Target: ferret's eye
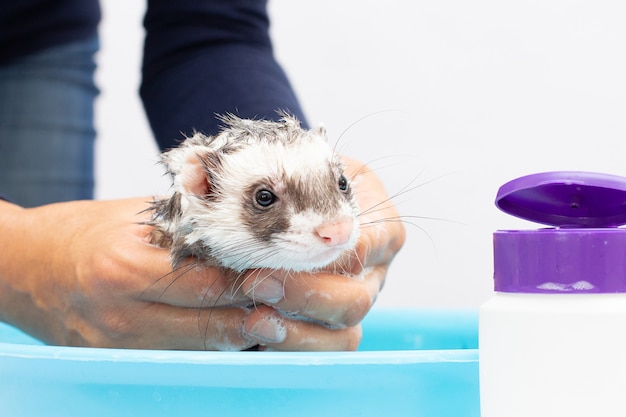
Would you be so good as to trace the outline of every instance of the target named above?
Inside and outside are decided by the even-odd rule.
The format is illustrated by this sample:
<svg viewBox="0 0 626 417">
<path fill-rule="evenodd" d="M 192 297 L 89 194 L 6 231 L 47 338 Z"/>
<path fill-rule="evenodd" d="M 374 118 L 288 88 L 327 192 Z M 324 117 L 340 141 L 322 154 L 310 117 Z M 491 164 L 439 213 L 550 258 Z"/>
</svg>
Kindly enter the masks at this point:
<svg viewBox="0 0 626 417">
<path fill-rule="evenodd" d="M 346 192 L 348 189 L 348 183 L 347 178 L 343 175 L 341 175 L 338 181 L 338 184 L 339 188 L 342 192 Z"/>
<path fill-rule="evenodd" d="M 274 203 L 276 199 L 276 197 L 271 191 L 263 189 L 256 192 L 255 198 L 257 203 L 258 204 L 263 207 L 267 207 Z"/>
</svg>

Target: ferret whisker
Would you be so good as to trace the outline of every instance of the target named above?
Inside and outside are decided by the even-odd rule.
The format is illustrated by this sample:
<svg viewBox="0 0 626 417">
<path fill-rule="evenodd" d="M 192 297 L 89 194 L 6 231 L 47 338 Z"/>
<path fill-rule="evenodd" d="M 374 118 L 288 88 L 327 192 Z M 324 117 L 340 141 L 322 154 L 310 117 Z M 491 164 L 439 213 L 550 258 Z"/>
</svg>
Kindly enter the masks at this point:
<svg viewBox="0 0 626 417">
<path fill-rule="evenodd" d="M 360 226 L 363 227 L 375 226 L 381 224 L 395 222 L 401 223 L 409 225 L 417 225 L 413 222 L 406 219 L 413 219 L 428 220 L 448 222 L 458 224 L 463 224 L 458 222 L 451 220 L 441 218 L 437 218 L 425 216 L 396 216 L 394 217 L 390 217 L 378 219 L 361 223 Z"/>
<path fill-rule="evenodd" d="M 157 298 L 156 301 L 160 300 L 165 294 L 174 284 L 179 279 L 199 265 L 199 261 L 195 261 L 188 264 L 173 268 L 171 271 L 155 280 L 153 283 L 140 293 L 139 298 L 143 299 L 146 293 L 152 289 L 157 285 L 163 280 L 169 277 L 173 277 L 169 283 L 162 289 L 160 294 Z"/>
<path fill-rule="evenodd" d="M 231 285 L 231 292 L 235 295 L 238 291 L 242 291 L 244 284 L 249 280 L 253 280 L 253 285 L 252 290 L 248 293 L 251 295 L 251 299 L 254 307 L 256 308 L 256 302 L 253 293 L 256 285 L 257 277 L 252 275 L 245 276 L 244 271 L 238 275 L 236 279 L 234 279 Z"/>
<path fill-rule="evenodd" d="M 389 209 L 393 207 L 392 200 L 395 197 L 390 197 L 383 200 L 361 211 L 357 215 L 357 217 L 367 216 L 368 215 Z"/>
<path fill-rule="evenodd" d="M 386 160 L 399 158 L 406 157 L 406 155 L 391 155 L 387 156 L 381 156 L 377 158 L 368 161 L 357 170 L 353 173 L 349 173 L 350 178 L 355 179 L 353 178 L 364 173 L 376 172 L 376 173 L 389 168 L 396 168 L 398 164 L 390 164 L 382 166 L 375 166 L 375 163 Z M 422 170 L 413 180 L 409 183 L 413 182 L 426 170 Z"/>
<path fill-rule="evenodd" d="M 365 268 L 365 266 L 361 258 L 359 257 L 357 252 L 354 248 L 351 252 L 350 256 L 354 258 L 358 263 L 361 270 L 362 272 Z"/>
<path fill-rule="evenodd" d="M 366 165 L 362 165 L 357 168 L 359 169 L 347 171 L 346 174 L 350 179 L 352 181 L 353 181 L 359 176 L 370 172 L 374 172 L 375 171 L 368 166 Z"/>
<path fill-rule="evenodd" d="M 352 263 L 352 259 L 356 260 L 356 262 L 358 262 L 359 269 L 361 272 L 365 270 L 365 266 L 362 260 L 358 255 L 356 249 L 353 249 L 350 253 L 348 261 L 347 259 L 346 261 L 348 265 Z M 344 269 L 342 270 L 345 270 L 345 266 Z"/>
<path fill-rule="evenodd" d="M 428 238 L 432 245 L 436 248 L 435 241 L 425 228 L 421 226 L 415 222 L 404 220 L 403 216 L 397 216 L 399 217 L 384 218 L 375 220 L 361 224 L 362 227 L 372 227 L 389 222 L 390 223 L 396 222 L 400 223 L 414 227 L 424 233 L 424 235 Z M 422 218 L 417 216 L 405 216 L 407 217 L 411 217 Z M 440 220 L 447 221 L 444 219 L 438 219 Z M 436 218 L 432 220 L 437 220 Z"/>
<path fill-rule="evenodd" d="M 231 287 L 231 296 L 237 292 L 232 287 L 244 276 L 244 272 L 241 272 L 233 279 L 231 284 L 224 287 L 214 300 L 213 305 L 210 305 L 210 309 L 203 329 L 201 325 L 202 323 L 202 313 L 205 308 L 205 303 L 208 298 L 210 287 L 205 293 L 198 309 L 197 324 L 199 333 L 204 345 L 204 350 L 208 350 L 208 341 L 209 329 L 213 313 L 213 309 L 218 307 L 220 300 L 229 290 Z"/>
<path fill-rule="evenodd" d="M 258 251 L 258 247 L 252 246 L 248 252 L 242 252 L 238 258 L 233 258 L 233 265 L 244 265 L 242 266 L 251 265 L 262 265 L 265 260 L 270 259 L 273 255 L 273 253 L 267 253 L 259 255 Z"/>
<path fill-rule="evenodd" d="M 255 291 L 257 287 L 263 283 L 266 279 L 270 279 L 274 270 L 264 270 L 265 273 L 262 277 L 261 274 L 262 270 L 260 270 L 252 276 L 249 276 L 248 279 L 252 279 L 254 280 L 252 284 L 251 290 L 249 292 L 251 298 L 255 309 L 257 308 L 257 301 L 255 295 Z M 242 284 L 243 286 L 243 281 Z"/>
<path fill-rule="evenodd" d="M 197 312 L 197 322 L 198 330 L 201 339 L 203 343 L 204 350 L 208 350 L 208 338 L 209 326 L 213 310 L 210 310 L 206 320 L 204 328 L 204 333 L 201 325 L 202 321 L 202 313 L 204 309 L 204 305 L 206 300 L 207 300 L 210 289 L 207 289 L 204 294 Z"/>
<path fill-rule="evenodd" d="M 350 189 L 349 176 L 329 142 L 323 128 L 304 130 L 296 119 L 283 112 L 279 121 L 241 119 L 231 114 L 222 117 L 223 130 L 214 136 L 207 136 L 197 131 L 178 146 L 163 153 L 160 158 L 168 174 L 173 177 L 172 192 L 165 198 L 154 198 L 149 209 L 152 218 L 146 224 L 153 227 L 149 243 L 169 249 L 176 270 L 158 280 L 143 292 L 163 296 L 183 276 L 197 266 L 209 266 L 223 269 L 224 274 L 196 296 L 198 331 L 206 349 L 213 347 L 212 330 L 221 314 L 219 308 L 242 307 L 247 309 L 260 308 L 262 300 L 257 297 L 275 269 L 281 269 L 283 295 L 289 282 L 300 276 L 306 281 L 311 273 L 323 271 L 330 266 L 337 274 L 362 262 L 354 248 L 358 241 L 358 203 Z M 342 225 L 340 233 L 348 240 L 351 252 L 340 254 L 330 251 L 315 232 L 320 227 L 334 227 L 336 221 Z M 377 113 L 363 117 L 344 130 L 334 145 L 335 150 L 346 142 L 341 139 L 355 124 Z M 190 256 L 196 257 L 197 261 L 189 264 L 183 260 Z M 354 175 L 365 174 L 368 168 L 363 167 Z"/>
<path fill-rule="evenodd" d="M 430 216 L 408 215 L 399 215 L 399 216 L 380 219 L 382 221 L 404 221 L 404 219 L 417 219 L 422 220 L 437 221 L 451 223 L 459 225 L 465 225 L 465 223 L 450 219 Z"/>
<path fill-rule="evenodd" d="M 387 109 L 385 110 L 381 110 L 369 113 L 359 118 L 350 124 L 345 128 L 343 130 L 336 139 L 335 144 L 333 149 L 336 153 L 337 149 L 337 146 L 347 132 L 348 132 L 357 125 L 365 120 L 381 114 L 393 112 L 400 112 L 407 113 L 401 110 L 393 109 Z"/>
<path fill-rule="evenodd" d="M 376 212 L 380 210 L 384 210 L 398 205 L 397 198 L 422 187 L 433 181 L 438 180 L 438 178 L 433 179 L 423 183 L 421 183 L 412 187 L 408 187 L 419 177 L 416 177 L 412 180 L 400 190 L 387 198 L 363 210 L 358 214 L 359 216 L 371 214 Z M 389 203 L 388 207 L 382 205 Z"/>
</svg>

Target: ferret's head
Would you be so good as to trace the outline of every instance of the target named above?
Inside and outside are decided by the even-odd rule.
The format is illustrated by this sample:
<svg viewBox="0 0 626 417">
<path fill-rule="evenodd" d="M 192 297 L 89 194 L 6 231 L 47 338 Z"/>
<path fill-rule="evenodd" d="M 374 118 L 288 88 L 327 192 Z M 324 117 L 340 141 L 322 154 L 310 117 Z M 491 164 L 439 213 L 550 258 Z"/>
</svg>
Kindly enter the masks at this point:
<svg viewBox="0 0 626 417">
<path fill-rule="evenodd" d="M 228 126 L 219 134 L 211 138 L 198 133 L 176 148 L 165 153 L 163 160 L 174 179 L 175 192 L 170 205 L 175 214 L 163 228 L 166 234 L 170 234 L 175 263 L 190 255 L 206 259 L 222 266 L 240 271 L 253 268 L 287 269 L 296 271 L 315 270 L 331 263 L 343 253 L 353 248 L 359 235 L 357 216 L 358 211 L 349 180 L 343 171 L 342 162 L 329 145 L 323 128 L 303 130 L 296 119 L 285 115 L 281 121 L 245 120 L 230 116 L 222 119 Z"/>
</svg>

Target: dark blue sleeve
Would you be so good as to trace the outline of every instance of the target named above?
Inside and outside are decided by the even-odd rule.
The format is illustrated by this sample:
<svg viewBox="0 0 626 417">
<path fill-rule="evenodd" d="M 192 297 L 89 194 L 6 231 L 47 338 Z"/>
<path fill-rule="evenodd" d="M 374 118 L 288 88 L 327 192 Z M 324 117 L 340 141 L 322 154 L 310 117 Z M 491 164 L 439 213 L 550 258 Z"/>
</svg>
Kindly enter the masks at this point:
<svg viewBox="0 0 626 417">
<path fill-rule="evenodd" d="M 0 64 L 4 64 L 13 60 L 50 47 L 93 37 L 97 32 L 97 27 L 101 14 L 98 0 L 21 0 L 17 1 L 0 1 Z"/>
<path fill-rule="evenodd" d="M 189 136 L 195 130 L 214 135 L 221 125 L 214 115 L 230 112 L 241 117 L 275 119 L 277 110 L 285 110 L 295 115 L 306 125 L 303 113 L 293 90 L 283 70 L 275 60 L 270 39 L 266 0 L 149 0 L 144 24 L 146 29 L 141 95 L 151 127 L 161 148 L 165 149 L 176 145 L 185 135 Z"/>
</svg>

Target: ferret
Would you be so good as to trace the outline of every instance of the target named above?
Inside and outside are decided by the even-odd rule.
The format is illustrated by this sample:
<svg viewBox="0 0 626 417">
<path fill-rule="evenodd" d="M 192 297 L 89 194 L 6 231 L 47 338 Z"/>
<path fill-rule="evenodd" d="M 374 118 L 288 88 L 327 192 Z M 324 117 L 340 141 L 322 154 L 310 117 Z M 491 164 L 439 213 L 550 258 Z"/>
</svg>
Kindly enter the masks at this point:
<svg viewBox="0 0 626 417">
<path fill-rule="evenodd" d="M 339 156 L 329 145 L 324 127 L 305 131 L 297 119 L 283 113 L 278 121 L 240 119 L 233 115 L 220 116 L 225 126 L 216 136 L 208 136 L 197 132 L 176 147 L 163 153 L 160 159 L 173 179 L 173 192 L 167 198 L 155 199 L 151 207 L 152 243 L 169 249 L 173 267 L 177 266 L 190 255 L 209 265 L 240 271 L 256 268 L 283 269 L 296 272 L 318 270 L 332 263 L 355 247 L 359 234 L 358 214 L 359 210 L 351 185 Z"/>
</svg>

